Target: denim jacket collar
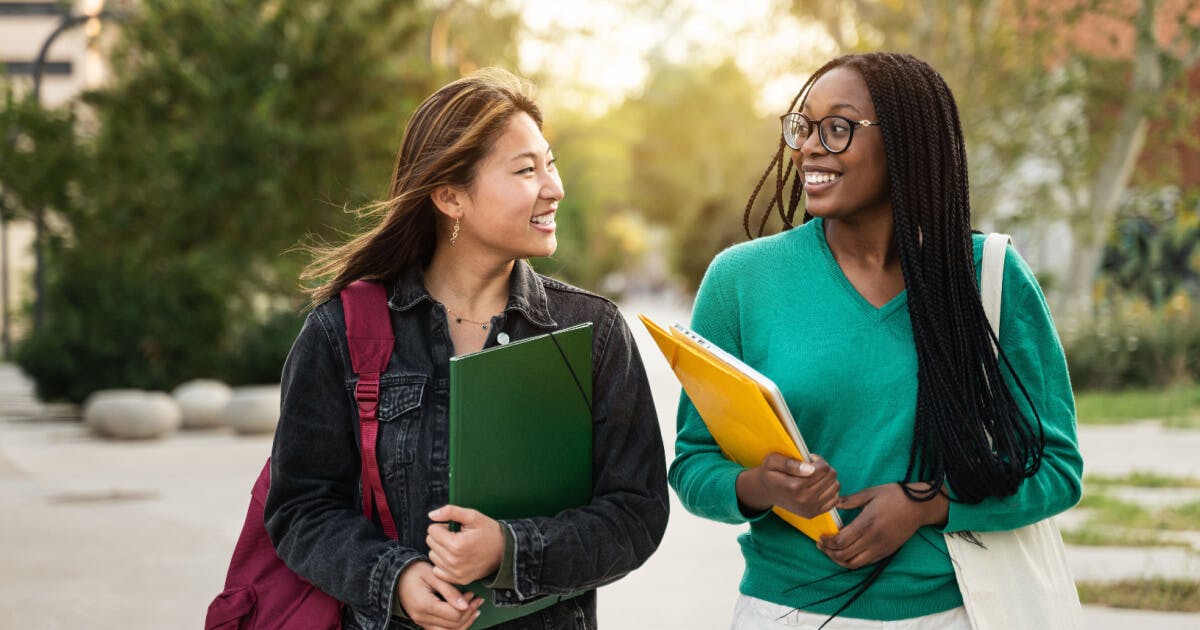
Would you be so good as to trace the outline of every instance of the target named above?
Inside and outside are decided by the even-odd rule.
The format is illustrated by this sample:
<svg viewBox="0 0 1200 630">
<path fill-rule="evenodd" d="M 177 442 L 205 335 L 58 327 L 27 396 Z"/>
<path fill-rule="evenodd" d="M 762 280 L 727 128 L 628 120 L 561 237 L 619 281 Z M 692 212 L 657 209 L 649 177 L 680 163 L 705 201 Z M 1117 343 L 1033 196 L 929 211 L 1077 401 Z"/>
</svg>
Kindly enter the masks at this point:
<svg viewBox="0 0 1200 630">
<path fill-rule="evenodd" d="M 510 295 L 504 311 L 517 311 L 534 325 L 545 328 L 558 328 L 555 320 L 550 316 L 546 292 L 541 278 L 525 260 L 516 260 L 510 279 Z M 389 307 L 397 311 L 408 311 L 422 301 L 434 302 L 423 283 L 423 269 L 415 266 L 401 273 L 395 284 Z"/>
</svg>

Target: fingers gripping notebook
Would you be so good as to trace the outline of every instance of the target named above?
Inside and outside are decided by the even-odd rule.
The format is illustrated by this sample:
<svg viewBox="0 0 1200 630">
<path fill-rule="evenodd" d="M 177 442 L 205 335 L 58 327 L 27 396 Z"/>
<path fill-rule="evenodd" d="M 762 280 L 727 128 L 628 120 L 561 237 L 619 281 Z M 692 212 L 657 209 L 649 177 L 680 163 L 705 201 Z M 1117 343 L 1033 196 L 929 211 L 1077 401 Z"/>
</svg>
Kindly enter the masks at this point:
<svg viewBox="0 0 1200 630">
<path fill-rule="evenodd" d="M 777 453 L 803 461 L 811 456 L 779 389 L 771 380 L 694 332 L 677 324 L 666 330 L 643 315 L 639 315 L 717 443 L 727 458 L 745 467 L 758 466 L 768 454 Z M 816 541 L 820 536 L 835 534 L 842 525 L 838 514 L 834 510 L 809 520 L 777 506 L 772 510 L 794 527 Z"/>
</svg>

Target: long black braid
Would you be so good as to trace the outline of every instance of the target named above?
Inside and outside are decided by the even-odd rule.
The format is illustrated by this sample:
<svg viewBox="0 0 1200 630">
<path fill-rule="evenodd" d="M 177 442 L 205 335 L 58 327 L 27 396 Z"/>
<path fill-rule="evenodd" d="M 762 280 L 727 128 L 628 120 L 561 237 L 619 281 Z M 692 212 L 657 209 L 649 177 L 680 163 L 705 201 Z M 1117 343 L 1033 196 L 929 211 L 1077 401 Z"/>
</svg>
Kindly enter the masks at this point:
<svg viewBox="0 0 1200 630">
<path fill-rule="evenodd" d="M 918 362 L 918 390 L 914 433 L 905 480 L 929 482 L 928 489 L 917 490 L 901 484 L 913 500 L 929 500 L 946 486 L 951 500 L 968 503 L 1015 494 L 1022 481 L 1040 469 L 1045 441 L 1040 417 L 1002 351 L 999 360 L 992 349 L 997 340 L 987 321 L 977 287 L 972 244 L 965 144 L 955 102 L 949 87 L 932 67 L 909 54 L 871 53 L 842 56 L 824 65 L 805 83 L 788 110 L 797 112 L 815 81 L 834 67 L 852 67 L 864 78 L 877 113 L 884 142 L 896 243 L 904 278 Z M 778 150 L 749 198 L 743 223 L 749 237 L 761 236 L 770 216 L 779 215 L 785 230 L 793 227 L 803 184 L 781 139 Z M 754 234 L 750 230 L 753 206 L 771 173 L 776 174 L 773 193 Z M 1000 376 L 1000 362 L 1004 363 L 1033 412 L 1033 421 L 1027 420 Z"/>
</svg>

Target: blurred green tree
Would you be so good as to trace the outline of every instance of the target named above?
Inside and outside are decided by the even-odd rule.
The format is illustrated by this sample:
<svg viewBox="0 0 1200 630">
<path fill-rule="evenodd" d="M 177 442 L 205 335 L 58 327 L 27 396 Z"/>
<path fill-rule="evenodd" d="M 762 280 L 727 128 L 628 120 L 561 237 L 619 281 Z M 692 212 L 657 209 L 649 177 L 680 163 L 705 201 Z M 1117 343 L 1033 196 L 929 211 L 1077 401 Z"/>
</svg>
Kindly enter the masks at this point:
<svg viewBox="0 0 1200 630">
<path fill-rule="evenodd" d="M 108 86 L 84 97 L 96 122 L 80 187 L 82 199 L 69 221 L 77 239 L 145 260 L 161 256 L 194 258 L 197 266 L 223 286 L 246 286 L 235 295 L 293 291 L 300 256 L 279 256 L 309 230 L 325 234 L 348 227 L 340 207 L 366 202 L 385 189 L 392 154 L 399 140 L 405 116 L 435 79 L 420 64 L 423 25 L 410 3 L 371 0 L 270 2 L 259 0 L 223 0 L 207 3 L 161 0 L 142 3 L 112 57 L 115 78 Z"/>
<path fill-rule="evenodd" d="M 670 261 L 688 289 L 695 289 L 715 253 L 745 238 L 741 219 L 749 196 L 777 146 L 777 122 L 761 118 L 754 107 L 758 91 L 731 59 L 714 67 L 674 65 L 660 60 L 654 63 L 642 98 L 625 105 L 634 110 L 642 132 L 632 147 L 631 201 L 650 221 L 669 227 L 672 241 Z"/>
<path fill-rule="evenodd" d="M 4 207 L 8 212 L 7 218 L 31 218 L 33 208 L 40 206 L 67 207 L 70 203 L 68 181 L 62 174 L 76 172 L 80 165 L 80 153 L 73 130 L 76 122 L 74 113 L 69 110 L 43 110 L 30 100 L 16 96 L 10 84 L 2 84 L 3 99 L 0 103 L 0 180 L 3 184 Z"/>
<path fill-rule="evenodd" d="M 165 388 L 197 376 L 220 376 L 236 382 L 276 381 L 282 357 L 300 324 L 293 314 L 301 307 L 295 277 L 307 260 L 293 248 L 307 234 L 335 240 L 356 226 L 346 211 L 386 193 L 392 160 L 408 116 L 423 97 L 460 72 L 480 65 L 512 64 L 515 18 L 486 4 L 453 2 L 441 7 L 413 1 L 373 0 L 217 0 L 201 3 L 184 0 L 145 0 L 123 26 L 111 59 L 113 78 L 105 87 L 84 96 L 79 111 L 77 162 L 52 170 L 70 199 L 49 198 L 59 217 L 51 242 L 47 324 L 27 340 L 19 356 L 45 398 L 78 400 L 94 389 L 123 386 Z M 435 26 L 450 14 L 450 26 L 470 24 L 476 37 L 457 35 L 438 49 Z M 0 167 L 3 182 L 18 180 L 24 171 Z M 449 55 L 451 61 L 430 63 L 434 55 Z M 19 201 L 30 208 L 35 196 Z"/>
<path fill-rule="evenodd" d="M 4 257 L 3 274 L 10 274 L 9 262 L 12 252 L 8 234 L 8 224 L 15 220 L 24 220 L 36 225 L 47 217 L 39 210 L 48 207 L 66 208 L 71 202 L 68 180 L 62 174 L 76 172 L 82 161 L 74 131 L 76 118 L 71 110 L 43 110 L 30 99 L 17 97 L 11 84 L 5 83 L 0 85 L 4 96 L 0 104 L 0 223 L 5 241 L 0 249 L 0 256 Z M 5 277 L 0 317 L 0 350 L 7 361 L 13 357 L 11 341 L 15 311 L 12 291 Z M 45 271 L 41 261 L 45 254 L 44 249 L 34 250 L 35 261 L 35 284 L 37 268 Z"/>
<path fill-rule="evenodd" d="M 600 116 L 568 111 L 547 112 L 546 134 L 553 148 L 566 195 L 560 204 L 557 218 L 559 249 L 552 258 L 533 261 L 540 272 L 553 274 L 585 287 L 599 288 L 606 276 L 623 268 L 634 266 L 641 251 L 637 245 L 627 246 L 614 229 L 621 225 L 620 218 L 636 214 L 631 201 L 632 166 L 630 149 L 642 134 L 639 122 L 631 118 L 628 107 L 614 109 Z"/>
<path fill-rule="evenodd" d="M 1145 144 L 1151 120 L 1168 120 L 1154 141 L 1156 147 L 1186 138 L 1188 128 L 1200 115 L 1194 95 L 1189 95 L 1188 73 L 1200 67 L 1200 6 L 1188 0 L 1058 0 L 1038 2 L 989 0 L 900 2 L 884 0 L 792 0 L 791 11 L 820 25 L 842 51 L 885 49 L 910 52 L 926 60 L 944 74 L 957 95 L 972 162 L 972 193 L 981 215 L 994 211 L 1001 202 L 1029 213 L 1017 219 L 1036 221 L 1056 216 L 1070 220 L 1077 238 L 1058 301 L 1073 313 L 1087 313 L 1105 245 Z M 1162 172 L 1161 179 L 1169 181 L 1171 172 Z"/>
</svg>

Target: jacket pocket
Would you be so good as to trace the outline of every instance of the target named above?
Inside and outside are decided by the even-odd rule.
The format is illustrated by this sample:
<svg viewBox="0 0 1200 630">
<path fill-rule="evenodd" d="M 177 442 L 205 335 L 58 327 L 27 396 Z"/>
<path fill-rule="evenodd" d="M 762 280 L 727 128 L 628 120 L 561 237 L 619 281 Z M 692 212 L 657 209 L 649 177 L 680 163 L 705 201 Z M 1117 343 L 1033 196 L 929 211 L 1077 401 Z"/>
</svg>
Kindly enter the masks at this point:
<svg viewBox="0 0 1200 630">
<path fill-rule="evenodd" d="M 391 442 L 395 465 L 410 465 L 414 460 L 420 433 L 421 408 L 427 382 L 427 376 L 403 374 L 400 375 L 385 375 L 380 381 L 380 399 L 377 417 L 381 424 L 381 436 L 386 436 L 385 442 Z"/>
</svg>

